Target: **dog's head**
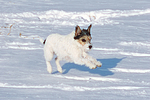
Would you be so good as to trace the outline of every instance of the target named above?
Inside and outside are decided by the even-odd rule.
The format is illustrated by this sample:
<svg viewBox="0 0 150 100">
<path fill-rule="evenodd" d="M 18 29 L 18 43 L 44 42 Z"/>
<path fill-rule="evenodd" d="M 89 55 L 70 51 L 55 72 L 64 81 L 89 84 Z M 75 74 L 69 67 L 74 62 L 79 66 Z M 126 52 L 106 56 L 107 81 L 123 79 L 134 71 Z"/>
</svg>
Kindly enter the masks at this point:
<svg viewBox="0 0 150 100">
<path fill-rule="evenodd" d="M 82 29 L 82 31 L 78 25 L 77 25 L 75 29 L 75 34 L 74 39 L 78 41 L 82 46 L 87 48 L 90 49 L 92 48 L 91 40 L 92 38 L 90 32 L 90 28 L 91 30 L 92 25 L 88 26 L 88 29 Z"/>
</svg>

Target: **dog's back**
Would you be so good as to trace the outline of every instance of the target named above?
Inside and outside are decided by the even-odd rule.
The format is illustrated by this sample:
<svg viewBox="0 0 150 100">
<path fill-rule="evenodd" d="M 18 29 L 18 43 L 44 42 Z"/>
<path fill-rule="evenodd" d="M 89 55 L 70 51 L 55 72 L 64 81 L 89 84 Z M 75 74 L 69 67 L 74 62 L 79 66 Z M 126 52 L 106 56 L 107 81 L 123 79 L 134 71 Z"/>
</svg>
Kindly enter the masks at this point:
<svg viewBox="0 0 150 100">
<path fill-rule="evenodd" d="M 46 49 L 50 48 L 49 49 L 50 51 L 54 51 L 52 52 L 57 55 L 59 58 L 59 59 L 66 60 L 71 57 L 68 56 L 70 55 L 74 52 L 72 52 L 73 50 L 76 46 L 76 42 L 73 38 L 74 32 L 72 33 L 67 35 L 53 34 L 49 35 L 46 40 L 44 47 Z M 46 53 L 45 56 L 47 55 Z"/>
</svg>

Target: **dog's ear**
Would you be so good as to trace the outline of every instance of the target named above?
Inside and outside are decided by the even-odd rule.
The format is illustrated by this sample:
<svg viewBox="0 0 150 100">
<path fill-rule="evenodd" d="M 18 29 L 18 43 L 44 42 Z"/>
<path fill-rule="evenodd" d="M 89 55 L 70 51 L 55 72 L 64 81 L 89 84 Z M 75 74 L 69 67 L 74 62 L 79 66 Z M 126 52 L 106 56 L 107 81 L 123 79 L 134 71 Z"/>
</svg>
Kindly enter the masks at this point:
<svg viewBox="0 0 150 100">
<path fill-rule="evenodd" d="M 92 26 L 92 24 L 90 24 L 90 26 L 88 27 L 88 31 L 90 34 L 90 30 Z"/>
<path fill-rule="evenodd" d="M 81 31 L 80 27 L 77 25 L 75 29 L 75 36 L 76 36 L 80 35 Z"/>
</svg>

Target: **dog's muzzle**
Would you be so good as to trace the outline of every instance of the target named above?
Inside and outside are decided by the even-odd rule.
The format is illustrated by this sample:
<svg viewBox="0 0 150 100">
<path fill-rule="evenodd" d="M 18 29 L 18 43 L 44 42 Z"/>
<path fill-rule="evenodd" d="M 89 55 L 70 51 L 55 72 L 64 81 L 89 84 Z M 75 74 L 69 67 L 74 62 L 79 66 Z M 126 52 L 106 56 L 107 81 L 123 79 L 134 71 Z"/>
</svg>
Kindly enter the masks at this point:
<svg viewBox="0 0 150 100">
<path fill-rule="evenodd" d="M 90 50 L 92 47 L 92 45 L 90 45 L 89 48 Z"/>
</svg>

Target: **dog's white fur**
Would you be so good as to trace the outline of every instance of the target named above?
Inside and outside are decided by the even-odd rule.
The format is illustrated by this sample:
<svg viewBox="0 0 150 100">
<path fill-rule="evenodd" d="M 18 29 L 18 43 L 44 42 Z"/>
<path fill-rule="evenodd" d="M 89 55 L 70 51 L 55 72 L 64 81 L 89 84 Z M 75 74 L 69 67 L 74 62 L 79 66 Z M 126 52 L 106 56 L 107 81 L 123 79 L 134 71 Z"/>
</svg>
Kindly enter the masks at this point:
<svg viewBox="0 0 150 100">
<path fill-rule="evenodd" d="M 102 64 L 98 61 L 90 56 L 86 53 L 88 48 L 90 47 L 88 46 L 92 44 L 87 44 L 83 46 L 76 40 L 74 38 L 75 34 L 74 30 L 73 32 L 67 35 L 52 34 L 47 37 L 44 47 L 44 55 L 46 60 L 47 68 L 48 72 L 51 73 L 52 73 L 52 68 L 50 62 L 52 59 L 54 54 L 58 57 L 56 58 L 55 59 L 57 67 L 57 70 L 61 73 L 62 73 L 62 69 L 59 63 L 60 60 L 65 60 L 69 62 L 74 62 L 75 64 L 84 65 L 88 66 L 90 69 L 94 69 L 98 66 L 99 67 L 101 67 Z M 40 40 L 43 44 L 43 40 L 41 39 Z"/>
</svg>

